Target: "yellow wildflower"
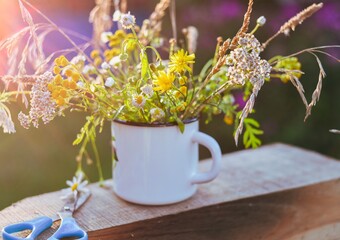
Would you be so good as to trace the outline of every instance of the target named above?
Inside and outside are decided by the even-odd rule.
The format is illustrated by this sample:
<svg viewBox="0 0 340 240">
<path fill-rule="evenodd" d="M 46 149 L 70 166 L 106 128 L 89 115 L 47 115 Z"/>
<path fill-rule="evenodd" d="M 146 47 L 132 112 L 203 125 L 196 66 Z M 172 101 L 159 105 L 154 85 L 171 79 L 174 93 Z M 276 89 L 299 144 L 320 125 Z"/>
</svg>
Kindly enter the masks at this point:
<svg viewBox="0 0 340 240">
<path fill-rule="evenodd" d="M 187 93 L 187 87 L 185 86 L 181 86 L 179 90 L 185 97 Z"/>
<path fill-rule="evenodd" d="M 188 55 L 188 53 L 182 49 L 176 53 L 171 56 L 170 55 L 170 60 L 169 67 L 171 72 L 176 72 L 180 73 L 186 71 L 191 72 L 192 70 L 189 65 L 195 63 L 194 58 L 195 60 L 195 54 L 192 54 Z"/>
<path fill-rule="evenodd" d="M 157 75 L 157 79 L 153 81 L 153 84 L 157 85 L 153 88 L 155 91 L 159 91 L 162 93 L 170 89 L 171 88 L 173 83 L 175 79 L 175 75 L 171 73 L 167 73 L 164 71 L 160 71 L 158 77 Z"/>
<path fill-rule="evenodd" d="M 187 77 L 185 76 L 183 76 L 179 78 L 179 83 L 180 85 L 184 85 L 187 81 Z"/>
</svg>

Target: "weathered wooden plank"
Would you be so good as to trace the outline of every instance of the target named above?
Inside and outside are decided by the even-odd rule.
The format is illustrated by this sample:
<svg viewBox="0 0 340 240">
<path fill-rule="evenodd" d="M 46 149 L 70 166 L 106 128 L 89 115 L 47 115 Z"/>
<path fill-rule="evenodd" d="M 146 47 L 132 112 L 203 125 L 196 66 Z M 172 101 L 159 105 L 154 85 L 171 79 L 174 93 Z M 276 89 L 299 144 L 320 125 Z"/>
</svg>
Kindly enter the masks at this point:
<svg viewBox="0 0 340 240">
<path fill-rule="evenodd" d="M 328 238 L 321 238 L 326 240 L 340 233 L 340 163 L 331 159 L 316 153 L 281 144 L 276 144 L 253 150 L 247 150 L 225 155 L 223 159 L 223 169 L 221 174 L 214 182 L 200 186 L 198 193 L 189 200 L 174 205 L 158 207 L 140 206 L 128 203 L 115 196 L 111 189 L 100 188 L 95 184 L 90 186 L 93 195 L 82 209 L 77 212 L 75 216 L 79 224 L 89 232 L 90 238 L 95 239 L 231 239 L 303 239 L 311 239 L 318 234 L 327 235 L 327 231 L 333 229 Z M 42 215 L 52 215 L 62 207 L 63 202 L 59 199 L 60 193 L 56 192 L 25 199 L 5 209 L 0 212 L 0 227 L 12 223 L 29 219 Z M 209 168 L 210 161 L 204 161 L 199 165 L 203 170 Z M 41 239 L 47 239 L 44 235 Z"/>
</svg>

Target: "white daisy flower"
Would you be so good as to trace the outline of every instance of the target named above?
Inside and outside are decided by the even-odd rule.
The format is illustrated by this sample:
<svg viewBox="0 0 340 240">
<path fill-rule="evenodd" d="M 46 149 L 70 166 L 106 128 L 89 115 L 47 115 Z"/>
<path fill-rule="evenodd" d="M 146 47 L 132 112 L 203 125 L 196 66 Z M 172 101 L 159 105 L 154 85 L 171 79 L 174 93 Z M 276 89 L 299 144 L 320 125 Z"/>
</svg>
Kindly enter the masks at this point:
<svg viewBox="0 0 340 240">
<path fill-rule="evenodd" d="M 128 29 L 132 29 L 136 22 L 136 20 L 135 16 L 131 15 L 129 11 L 127 14 L 121 14 L 120 18 L 119 20 L 123 28 Z"/>
<path fill-rule="evenodd" d="M 140 108 L 142 108 L 145 104 L 146 100 L 144 96 L 140 94 L 138 95 L 134 95 L 132 98 L 132 103 L 135 107 Z"/>
<path fill-rule="evenodd" d="M 148 84 L 146 85 L 142 87 L 141 86 L 141 91 L 145 94 L 151 97 L 153 94 L 154 93 L 152 85 Z"/>
<path fill-rule="evenodd" d="M 104 85 L 107 87 L 112 87 L 114 85 L 115 81 L 112 77 L 108 77 L 106 80 Z"/>
<path fill-rule="evenodd" d="M 153 120 L 162 120 L 160 119 L 164 118 L 165 114 L 163 110 L 159 108 L 152 108 L 150 111 L 151 116 Z"/>
<path fill-rule="evenodd" d="M 78 194 L 85 193 L 89 192 L 89 189 L 85 187 L 88 183 L 87 179 L 83 181 L 84 176 L 82 172 L 73 177 L 72 181 L 68 180 L 67 179 L 66 183 L 69 187 L 70 188 L 63 189 L 62 192 L 64 195 L 60 198 L 67 200 L 74 199 L 76 198 Z"/>
</svg>

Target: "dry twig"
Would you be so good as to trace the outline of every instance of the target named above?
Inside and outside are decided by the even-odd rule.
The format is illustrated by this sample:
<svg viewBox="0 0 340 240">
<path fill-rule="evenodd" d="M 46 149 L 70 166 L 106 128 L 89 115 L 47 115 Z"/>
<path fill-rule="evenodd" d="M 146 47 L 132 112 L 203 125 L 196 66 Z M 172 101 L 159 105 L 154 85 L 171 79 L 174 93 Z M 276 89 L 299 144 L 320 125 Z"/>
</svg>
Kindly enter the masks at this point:
<svg viewBox="0 0 340 240">
<path fill-rule="evenodd" d="M 302 24 L 304 20 L 305 20 L 311 16 L 320 9 L 322 8 L 323 4 L 324 3 L 320 3 L 318 4 L 313 4 L 307 8 L 303 10 L 296 15 L 290 19 L 280 27 L 279 31 L 271 37 L 264 43 L 262 45 L 262 49 L 265 49 L 269 43 L 279 35 L 282 33 L 288 35 L 291 29 L 293 32 L 297 26 L 297 25 Z"/>
<path fill-rule="evenodd" d="M 232 40 L 231 44 L 230 45 L 230 49 L 232 50 L 236 48 L 237 47 L 239 38 L 248 31 L 248 28 L 250 23 L 251 11 L 252 13 L 253 0 L 249 0 L 248 5 L 248 7 L 246 13 L 245 13 L 243 22 L 242 26 L 239 30 L 235 36 Z"/>
<path fill-rule="evenodd" d="M 96 48 L 99 48 L 102 43 L 101 42 L 101 34 L 104 32 L 109 30 L 112 26 L 112 20 L 110 16 L 111 6 L 111 4 L 112 0 L 96 0 L 96 5 L 92 10 L 90 13 L 89 18 L 89 22 L 92 23 L 93 27 L 93 36 L 94 44 Z"/>
</svg>

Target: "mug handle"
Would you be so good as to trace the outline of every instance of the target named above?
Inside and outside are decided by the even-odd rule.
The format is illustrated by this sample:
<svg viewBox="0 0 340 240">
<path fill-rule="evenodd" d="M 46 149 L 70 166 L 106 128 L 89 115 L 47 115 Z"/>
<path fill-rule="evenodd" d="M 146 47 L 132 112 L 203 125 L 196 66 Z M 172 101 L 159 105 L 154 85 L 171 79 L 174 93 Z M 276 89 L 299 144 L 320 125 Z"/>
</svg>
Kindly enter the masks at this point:
<svg viewBox="0 0 340 240">
<path fill-rule="evenodd" d="M 192 141 L 200 144 L 204 146 L 210 151 L 212 158 L 212 166 L 210 170 L 210 171 L 202 173 L 198 172 L 194 173 L 191 179 L 191 183 L 194 184 L 199 184 L 209 182 L 216 178 L 221 169 L 221 161 L 222 155 L 221 150 L 218 144 L 215 139 L 208 135 L 204 133 L 200 132 L 195 132 L 192 137 Z"/>
</svg>

